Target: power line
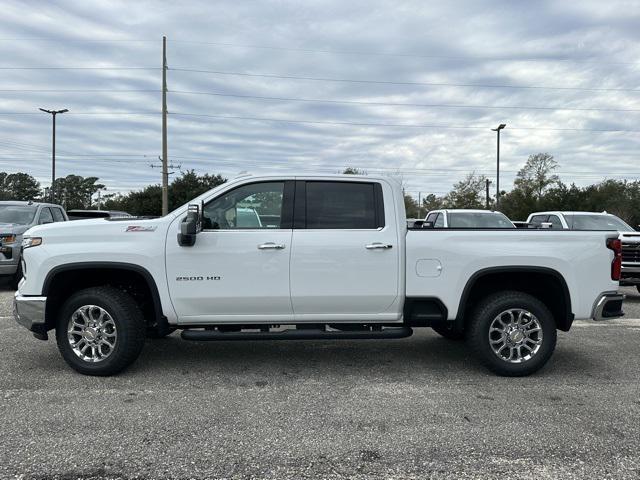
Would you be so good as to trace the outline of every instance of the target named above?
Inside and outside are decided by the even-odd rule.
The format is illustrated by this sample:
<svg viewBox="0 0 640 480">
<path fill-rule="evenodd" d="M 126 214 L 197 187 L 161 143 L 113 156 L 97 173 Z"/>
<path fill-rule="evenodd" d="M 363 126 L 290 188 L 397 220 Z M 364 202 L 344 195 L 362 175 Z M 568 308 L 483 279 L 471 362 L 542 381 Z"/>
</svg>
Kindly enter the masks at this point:
<svg viewBox="0 0 640 480">
<path fill-rule="evenodd" d="M 278 97 L 210 92 L 187 91 L 181 90 L 170 90 L 170 93 L 178 94 L 199 95 L 266 100 L 319 103 L 344 104 L 375 106 L 401 106 L 414 107 L 437 108 L 466 108 L 489 109 L 509 109 L 542 110 L 575 111 L 600 111 L 623 112 L 640 112 L 640 109 L 624 109 L 602 108 L 597 107 L 591 108 L 572 108 L 562 107 L 528 106 L 482 105 L 456 104 L 430 104 L 408 103 L 380 102 L 359 101 L 326 99 L 315 99 L 288 97 Z"/>
<path fill-rule="evenodd" d="M 119 93 L 158 92 L 162 91 L 159 89 L 0 89 L 0 92 L 4 92 L 6 93 L 10 92 L 41 93 L 39 92 L 48 93 L 101 93 L 103 92 L 108 93 Z"/>
<path fill-rule="evenodd" d="M 0 66 L 0 70 L 159 70 L 161 67 L 130 67 L 108 66 L 95 67 L 77 66 L 55 66 L 37 67 L 15 66 Z"/>
<path fill-rule="evenodd" d="M 406 124 L 379 123 L 357 122 L 345 122 L 314 120 L 288 119 L 262 117 L 242 116 L 203 114 L 176 112 L 170 112 L 170 115 L 177 116 L 223 119 L 257 121 L 308 124 L 314 124 L 344 126 L 385 127 L 394 128 L 428 128 L 459 129 L 478 129 L 485 130 L 490 128 L 488 126 L 472 125 Z M 509 127 L 509 130 L 547 131 L 588 132 L 617 133 L 640 133 L 640 130 L 604 129 L 561 128 L 549 127 Z"/>
<path fill-rule="evenodd" d="M 77 115 L 160 115 L 162 112 L 137 112 L 133 111 L 115 112 L 83 112 L 73 111 L 67 113 L 68 116 Z M 31 115 L 38 115 L 38 112 L 0 112 L 0 115 L 14 116 Z"/>
<path fill-rule="evenodd" d="M 311 53 L 343 55 L 372 56 L 446 59 L 472 60 L 492 62 L 565 62 L 585 63 L 604 65 L 636 65 L 640 62 L 604 62 L 599 60 L 562 58 L 507 58 L 501 57 L 450 55 L 435 55 L 408 53 L 357 51 L 288 47 L 264 45 L 255 45 L 239 44 L 219 42 L 210 42 L 172 39 L 172 43 L 178 43 L 207 45 L 225 47 L 288 51 Z"/>
<path fill-rule="evenodd" d="M 169 70 L 197 73 L 204 73 L 220 75 L 283 79 L 328 82 L 356 83 L 373 84 L 421 86 L 437 86 L 458 87 L 491 88 L 529 89 L 564 90 L 589 91 L 637 92 L 640 91 L 640 89 L 616 88 L 565 87 L 559 86 L 521 85 L 487 84 L 454 83 L 434 82 L 405 82 L 381 80 L 359 79 L 347 79 L 323 77 L 301 76 L 273 74 L 238 72 L 181 68 L 172 68 Z"/>
</svg>

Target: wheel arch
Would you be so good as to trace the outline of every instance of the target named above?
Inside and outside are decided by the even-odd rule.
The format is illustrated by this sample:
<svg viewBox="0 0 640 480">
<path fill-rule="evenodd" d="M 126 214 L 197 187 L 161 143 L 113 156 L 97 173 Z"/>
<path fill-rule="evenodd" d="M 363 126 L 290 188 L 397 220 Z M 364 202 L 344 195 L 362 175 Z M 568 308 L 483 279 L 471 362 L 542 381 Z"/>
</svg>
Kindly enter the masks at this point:
<svg viewBox="0 0 640 480">
<path fill-rule="evenodd" d="M 553 314 L 558 330 L 569 331 L 575 316 L 572 312 L 571 295 L 565 279 L 559 271 L 546 267 L 520 266 L 504 266 L 502 267 L 491 267 L 479 270 L 470 277 L 463 289 L 455 322 L 456 328 L 464 329 L 474 306 L 482 296 L 502 290 L 517 290 L 534 295 L 546 304 Z"/>
<path fill-rule="evenodd" d="M 140 265 L 122 262 L 75 262 L 55 267 L 49 271 L 43 283 L 42 295 L 47 297 L 46 320 L 47 329 L 54 328 L 57 312 L 68 296 L 81 287 L 85 288 L 102 285 L 112 285 L 129 291 L 135 299 L 142 302 L 141 308 L 149 326 L 167 323 L 167 319 L 164 316 L 159 291 L 155 280 L 150 272 Z M 92 274 L 99 275 L 99 278 L 91 278 Z"/>
</svg>

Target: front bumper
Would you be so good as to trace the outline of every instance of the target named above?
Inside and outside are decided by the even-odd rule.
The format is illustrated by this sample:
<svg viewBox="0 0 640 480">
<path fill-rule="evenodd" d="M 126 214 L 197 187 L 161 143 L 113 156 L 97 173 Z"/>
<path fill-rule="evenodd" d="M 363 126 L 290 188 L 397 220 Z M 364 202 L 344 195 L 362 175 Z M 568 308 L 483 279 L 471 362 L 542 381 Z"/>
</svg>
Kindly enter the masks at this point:
<svg viewBox="0 0 640 480">
<path fill-rule="evenodd" d="M 41 333 L 46 330 L 45 323 L 45 315 L 46 301 L 47 297 L 39 296 L 23 296 L 16 292 L 14 296 L 13 309 L 14 319 L 21 325 L 33 332 Z"/>
<path fill-rule="evenodd" d="M 593 310 L 592 318 L 597 321 L 608 320 L 618 318 L 624 315 L 622 308 L 625 295 L 614 292 L 609 292 L 601 295 L 595 303 Z"/>
</svg>

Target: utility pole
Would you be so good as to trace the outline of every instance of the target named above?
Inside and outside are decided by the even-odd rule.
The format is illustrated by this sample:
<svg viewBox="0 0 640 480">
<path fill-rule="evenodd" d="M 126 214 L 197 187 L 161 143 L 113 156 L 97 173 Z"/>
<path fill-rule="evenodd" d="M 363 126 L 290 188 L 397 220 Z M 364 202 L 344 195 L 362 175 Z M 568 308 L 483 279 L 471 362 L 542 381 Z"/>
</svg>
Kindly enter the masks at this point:
<svg viewBox="0 0 640 480">
<path fill-rule="evenodd" d="M 418 218 L 422 218 L 421 211 L 421 204 L 422 206 L 421 197 L 421 193 L 419 190 L 418 195 Z"/>
<path fill-rule="evenodd" d="M 52 180 L 50 192 L 51 199 L 51 203 L 55 203 L 55 162 L 56 140 L 56 115 L 68 112 L 68 109 L 54 110 L 50 110 L 39 108 L 43 112 L 48 113 L 52 115 Z"/>
<path fill-rule="evenodd" d="M 491 183 L 489 179 L 486 179 L 486 209 L 489 210 L 490 206 L 490 193 L 489 189 L 490 183 Z"/>
<path fill-rule="evenodd" d="M 506 124 L 501 124 L 496 128 L 490 130 L 497 132 L 497 153 L 496 186 L 496 210 L 499 209 L 500 193 L 499 183 L 500 173 L 500 131 L 506 127 Z"/>
<path fill-rule="evenodd" d="M 166 98 L 167 94 L 167 82 L 166 78 L 167 68 L 166 45 L 166 36 L 163 36 L 163 54 L 162 77 L 162 216 L 168 215 L 168 165 L 167 136 L 167 102 Z"/>
</svg>

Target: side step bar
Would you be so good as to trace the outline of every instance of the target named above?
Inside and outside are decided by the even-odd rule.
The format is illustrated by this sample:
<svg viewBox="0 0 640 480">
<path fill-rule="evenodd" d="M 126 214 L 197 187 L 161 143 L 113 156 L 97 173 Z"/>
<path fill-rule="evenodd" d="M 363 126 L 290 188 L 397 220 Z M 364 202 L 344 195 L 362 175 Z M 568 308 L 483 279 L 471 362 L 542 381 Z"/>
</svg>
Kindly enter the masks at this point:
<svg viewBox="0 0 640 480">
<path fill-rule="evenodd" d="M 181 334 L 182 339 L 194 341 L 228 341 L 251 340 L 305 340 L 328 339 L 332 340 L 337 339 L 392 339 L 410 337 L 414 331 L 408 327 L 393 327 L 391 328 L 383 328 L 379 330 L 367 331 L 328 331 L 317 329 L 296 329 L 274 332 L 222 332 L 214 330 L 183 330 Z"/>
</svg>

